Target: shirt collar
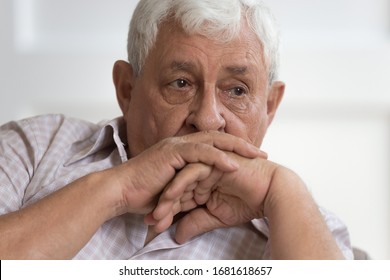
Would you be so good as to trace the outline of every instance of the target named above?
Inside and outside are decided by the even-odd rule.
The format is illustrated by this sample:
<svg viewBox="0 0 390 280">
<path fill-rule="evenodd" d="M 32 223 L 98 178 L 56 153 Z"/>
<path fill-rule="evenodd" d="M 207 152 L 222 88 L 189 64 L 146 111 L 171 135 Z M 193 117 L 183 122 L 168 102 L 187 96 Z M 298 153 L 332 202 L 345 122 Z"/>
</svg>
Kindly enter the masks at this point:
<svg viewBox="0 0 390 280">
<path fill-rule="evenodd" d="M 76 162 L 85 158 L 97 152 L 107 148 L 111 147 L 118 150 L 119 156 L 122 163 L 127 161 L 128 159 L 127 153 L 125 149 L 127 145 L 126 136 L 125 122 L 122 116 L 117 118 L 109 121 L 104 121 L 99 123 L 97 127 L 101 127 L 92 134 L 90 138 L 84 141 L 77 142 L 73 144 L 72 149 L 75 153 L 66 164 L 66 166 Z"/>
</svg>

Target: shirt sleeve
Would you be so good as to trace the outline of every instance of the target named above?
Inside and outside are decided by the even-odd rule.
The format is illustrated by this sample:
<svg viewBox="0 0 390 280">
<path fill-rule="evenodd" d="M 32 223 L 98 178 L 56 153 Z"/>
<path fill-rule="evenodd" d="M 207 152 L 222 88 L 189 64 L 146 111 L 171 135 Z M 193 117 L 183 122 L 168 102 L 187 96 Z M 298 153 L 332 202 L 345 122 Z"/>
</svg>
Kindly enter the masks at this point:
<svg viewBox="0 0 390 280">
<path fill-rule="evenodd" d="M 347 260 L 351 260 L 354 258 L 349 232 L 346 225 L 341 220 L 341 219 L 334 214 L 322 208 L 319 208 L 337 244 L 344 256 Z"/>
<path fill-rule="evenodd" d="M 39 152 L 34 135 L 30 132 L 29 125 L 27 120 L 23 120 L 18 122 L 10 122 L 0 127 L 0 215 L 18 210 L 22 207 L 24 194 L 27 187 L 33 175 L 35 167 L 38 164 Z"/>
<path fill-rule="evenodd" d="M 352 260 L 354 257 L 349 234 L 348 230 L 345 224 L 334 214 L 320 207 L 321 214 L 322 214 L 328 227 L 332 234 L 339 248 L 347 260 Z M 268 237 L 269 235 L 269 230 L 267 218 L 262 219 L 257 219 L 252 221 L 252 224 L 263 234 Z M 267 260 L 271 259 L 269 241 L 267 241 L 263 255 L 263 259 L 267 259 Z"/>
</svg>

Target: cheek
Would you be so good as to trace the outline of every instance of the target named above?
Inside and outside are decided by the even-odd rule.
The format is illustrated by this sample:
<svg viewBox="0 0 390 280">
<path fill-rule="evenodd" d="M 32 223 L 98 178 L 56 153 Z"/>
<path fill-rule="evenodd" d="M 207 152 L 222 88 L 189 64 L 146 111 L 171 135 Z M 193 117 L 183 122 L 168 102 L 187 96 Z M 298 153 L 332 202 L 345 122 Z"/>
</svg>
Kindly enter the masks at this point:
<svg viewBox="0 0 390 280">
<path fill-rule="evenodd" d="M 175 106 L 167 105 L 164 101 L 157 98 L 155 96 L 144 96 L 137 100 L 136 98 L 133 100 L 129 110 L 127 119 L 128 121 L 128 133 L 129 145 L 130 147 L 132 142 L 134 146 L 134 151 L 130 154 L 134 155 L 139 153 L 155 144 L 163 139 L 177 135 L 180 130 L 181 130 L 186 118 L 188 110 L 185 106 Z"/>
<path fill-rule="evenodd" d="M 152 145 L 156 142 L 157 128 L 156 130 L 157 125 L 155 122 L 156 117 L 155 114 L 156 111 L 155 106 L 150 100 L 150 96 L 149 92 L 142 90 L 137 89 L 133 94 L 130 102 L 128 111 L 126 115 L 127 128 L 128 142 L 131 155 L 134 156 L 140 153 Z"/>
<path fill-rule="evenodd" d="M 135 156 L 140 153 L 153 144 L 156 132 L 155 131 L 155 126 L 151 120 L 150 112 L 147 107 L 140 103 L 138 107 L 136 103 L 133 103 L 133 105 L 129 107 L 129 110 L 126 117 L 127 123 L 127 132 L 129 148 L 131 156 Z"/>
<path fill-rule="evenodd" d="M 263 118 L 259 118 L 257 119 L 253 119 L 247 127 L 249 142 L 258 147 L 260 147 L 262 143 L 267 127 L 266 123 Z"/>
<path fill-rule="evenodd" d="M 266 110 L 262 108 L 253 107 L 245 113 L 241 114 L 232 114 L 228 117 L 227 121 L 226 132 L 234 135 L 244 139 L 255 146 L 259 147 L 262 143 L 265 133 L 267 129 L 267 117 Z"/>
<path fill-rule="evenodd" d="M 263 141 L 263 139 L 267 130 L 268 124 L 268 116 L 266 112 L 266 108 L 264 108 L 260 111 L 261 112 L 255 116 L 252 120 L 253 121 L 251 130 L 250 130 L 252 142 L 255 146 L 260 147 Z"/>
<path fill-rule="evenodd" d="M 262 143 L 267 129 L 267 125 L 266 122 L 262 121 L 259 121 L 256 126 L 255 125 L 251 131 L 252 132 L 251 139 L 252 144 L 256 146 L 256 147 L 260 147 Z"/>
<path fill-rule="evenodd" d="M 164 106 L 164 108 L 156 115 L 157 117 L 155 121 L 159 140 L 166 139 L 164 138 L 175 136 L 179 136 L 183 134 L 188 134 L 184 132 L 185 128 L 186 119 L 188 116 L 188 108 L 185 106 Z"/>
</svg>

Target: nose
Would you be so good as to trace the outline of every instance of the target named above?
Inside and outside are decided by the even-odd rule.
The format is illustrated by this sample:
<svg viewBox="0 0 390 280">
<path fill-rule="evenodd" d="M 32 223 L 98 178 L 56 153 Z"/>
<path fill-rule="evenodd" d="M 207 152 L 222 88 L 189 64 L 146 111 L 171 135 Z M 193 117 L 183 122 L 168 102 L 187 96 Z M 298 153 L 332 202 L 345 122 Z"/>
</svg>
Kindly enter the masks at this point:
<svg viewBox="0 0 390 280">
<path fill-rule="evenodd" d="M 217 131 L 223 132 L 226 126 L 226 122 L 222 111 L 223 107 L 220 103 L 215 89 L 209 89 L 198 92 L 198 93 L 190 105 L 190 112 L 186 120 L 186 125 L 198 131 L 212 130 Z"/>
</svg>

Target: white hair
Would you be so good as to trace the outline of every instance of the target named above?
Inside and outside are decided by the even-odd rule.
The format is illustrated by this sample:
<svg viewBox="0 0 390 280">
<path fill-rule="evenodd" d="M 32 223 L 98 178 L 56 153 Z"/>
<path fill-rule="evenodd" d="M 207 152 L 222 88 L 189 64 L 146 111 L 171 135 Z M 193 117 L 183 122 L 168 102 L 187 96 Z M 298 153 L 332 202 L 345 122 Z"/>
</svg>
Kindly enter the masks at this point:
<svg viewBox="0 0 390 280">
<path fill-rule="evenodd" d="M 145 60 L 151 48 L 154 46 L 160 25 L 164 22 L 173 19 L 182 26 L 183 30 L 188 34 L 198 34 L 214 40 L 223 42 L 227 42 L 238 36 L 242 25 L 241 20 L 246 20 L 249 27 L 256 34 L 262 45 L 264 57 L 261 57 L 266 61 L 268 68 L 268 75 L 270 84 L 277 79 L 279 69 L 279 36 L 273 16 L 267 7 L 260 0 L 141 0 L 134 11 L 130 26 L 128 36 L 128 44 L 127 49 L 129 62 L 132 66 L 134 71 L 138 76 L 141 73 Z"/>
</svg>

